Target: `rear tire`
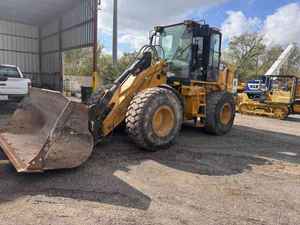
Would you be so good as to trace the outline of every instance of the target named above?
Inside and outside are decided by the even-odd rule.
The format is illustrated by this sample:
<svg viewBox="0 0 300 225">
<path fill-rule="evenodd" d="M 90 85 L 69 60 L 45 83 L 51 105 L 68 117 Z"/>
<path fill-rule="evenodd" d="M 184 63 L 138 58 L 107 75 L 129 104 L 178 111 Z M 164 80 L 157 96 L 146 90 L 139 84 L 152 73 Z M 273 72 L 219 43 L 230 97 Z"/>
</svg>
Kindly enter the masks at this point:
<svg viewBox="0 0 300 225">
<path fill-rule="evenodd" d="M 175 141 L 181 129 L 183 118 L 183 110 L 181 102 L 175 94 L 170 90 L 162 88 L 151 88 L 139 93 L 132 101 L 128 109 L 126 117 L 126 125 L 129 136 L 133 142 L 143 149 L 150 151 L 157 151 L 157 150 L 170 147 Z"/>
<path fill-rule="evenodd" d="M 208 95 L 207 100 L 206 118 L 205 127 L 205 131 L 210 134 L 217 135 L 224 135 L 230 131 L 233 126 L 235 117 L 235 102 L 233 97 L 232 94 L 225 92 L 213 92 Z"/>
</svg>

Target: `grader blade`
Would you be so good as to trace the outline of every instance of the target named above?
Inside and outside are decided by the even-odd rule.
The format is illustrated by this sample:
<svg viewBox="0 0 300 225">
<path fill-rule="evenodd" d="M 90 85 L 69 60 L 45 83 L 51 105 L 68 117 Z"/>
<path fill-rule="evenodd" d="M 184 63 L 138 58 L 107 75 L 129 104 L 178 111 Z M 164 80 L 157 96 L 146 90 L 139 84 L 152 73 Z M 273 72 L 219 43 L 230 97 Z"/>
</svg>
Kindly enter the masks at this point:
<svg viewBox="0 0 300 225">
<path fill-rule="evenodd" d="M 29 97 L 25 98 L 16 111 L 8 125 L 0 130 L 0 147 L 14 166 L 18 172 L 41 172 L 48 170 L 74 168 L 79 166 L 87 160 L 92 153 L 93 147 L 93 138 L 88 129 L 88 111 L 87 107 L 79 103 L 73 102 L 69 100 L 59 93 L 40 89 L 32 89 Z"/>
</svg>

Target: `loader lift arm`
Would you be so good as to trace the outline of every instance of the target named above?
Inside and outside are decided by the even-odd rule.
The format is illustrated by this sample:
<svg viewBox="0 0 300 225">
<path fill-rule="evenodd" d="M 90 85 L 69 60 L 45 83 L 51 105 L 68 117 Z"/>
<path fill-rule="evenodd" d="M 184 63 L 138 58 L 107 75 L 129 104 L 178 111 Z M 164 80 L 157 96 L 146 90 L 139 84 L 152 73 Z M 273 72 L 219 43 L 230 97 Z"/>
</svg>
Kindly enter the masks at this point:
<svg viewBox="0 0 300 225">
<path fill-rule="evenodd" d="M 166 74 L 164 69 L 168 65 L 162 60 L 158 60 L 157 52 L 154 46 L 148 45 L 143 47 L 138 55 L 140 55 L 132 65 L 114 82 L 112 87 L 104 93 L 104 95 L 96 102 L 89 107 L 89 128 L 95 139 L 96 143 L 113 131 L 125 118 L 126 112 L 131 101 L 135 95 L 137 93 L 147 88 L 155 87 L 166 83 Z"/>
</svg>

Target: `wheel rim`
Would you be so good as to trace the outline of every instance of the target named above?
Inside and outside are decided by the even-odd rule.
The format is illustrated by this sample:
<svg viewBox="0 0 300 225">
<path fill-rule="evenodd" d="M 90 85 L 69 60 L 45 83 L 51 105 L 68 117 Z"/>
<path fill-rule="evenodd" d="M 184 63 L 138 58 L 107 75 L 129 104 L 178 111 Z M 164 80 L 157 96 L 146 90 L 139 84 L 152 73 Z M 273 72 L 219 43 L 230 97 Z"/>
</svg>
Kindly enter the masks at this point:
<svg viewBox="0 0 300 225">
<path fill-rule="evenodd" d="M 223 125 L 225 125 L 229 124 L 230 120 L 231 122 L 232 116 L 232 109 L 230 104 L 229 103 L 225 103 L 227 104 L 224 104 L 220 112 L 220 120 Z"/>
<path fill-rule="evenodd" d="M 152 125 L 154 133 L 159 137 L 165 137 L 170 134 L 175 125 L 175 116 L 173 110 L 168 106 L 161 106 L 163 107 L 159 107 L 154 114 L 152 121 Z"/>
</svg>

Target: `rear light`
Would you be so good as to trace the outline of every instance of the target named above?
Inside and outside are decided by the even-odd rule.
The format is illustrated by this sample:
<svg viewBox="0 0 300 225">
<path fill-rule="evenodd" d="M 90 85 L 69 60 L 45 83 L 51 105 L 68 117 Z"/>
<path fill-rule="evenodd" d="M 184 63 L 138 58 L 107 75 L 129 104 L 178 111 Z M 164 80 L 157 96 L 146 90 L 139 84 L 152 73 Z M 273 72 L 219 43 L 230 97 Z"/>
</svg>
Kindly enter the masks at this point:
<svg viewBox="0 0 300 225">
<path fill-rule="evenodd" d="M 31 89 L 32 87 L 32 82 L 30 80 L 28 83 L 28 89 Z"/>
</svg>

